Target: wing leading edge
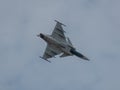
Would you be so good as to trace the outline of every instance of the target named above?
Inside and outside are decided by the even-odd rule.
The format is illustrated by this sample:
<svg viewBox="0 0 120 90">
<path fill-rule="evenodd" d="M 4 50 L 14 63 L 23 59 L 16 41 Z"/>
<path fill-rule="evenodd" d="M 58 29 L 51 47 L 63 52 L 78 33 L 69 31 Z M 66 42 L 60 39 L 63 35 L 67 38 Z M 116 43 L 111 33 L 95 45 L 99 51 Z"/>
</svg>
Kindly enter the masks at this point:
<svg viewBox="0 0 120 90">
<path fill-rule="evenodd" d="M 47 44 L 47 46 L 42 58 L 43 59 L 47 60 L 48 61 L 47 59 L 54 57 L 59 54 L 62 53 L 58 48 L 52 45 Z"/>
<path fill-rule="evenodd" d="M 65 32 L 62 27 L 62 25 L 66 26 L 65 25 L 61 23 L 56 20 L 55 21 L 57 22 L 55 27 L 53 31 L 51 36 L 57 40 L 62 42 L 66 42 L 66 38 L 64 34 Z"/>
</svg>

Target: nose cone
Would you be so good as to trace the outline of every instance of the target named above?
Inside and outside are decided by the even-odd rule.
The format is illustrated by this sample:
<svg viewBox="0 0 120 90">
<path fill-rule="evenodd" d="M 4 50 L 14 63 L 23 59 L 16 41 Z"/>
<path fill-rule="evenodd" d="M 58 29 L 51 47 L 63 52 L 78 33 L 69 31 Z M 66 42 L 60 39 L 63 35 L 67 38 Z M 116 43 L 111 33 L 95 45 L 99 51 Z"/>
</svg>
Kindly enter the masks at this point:
<svg viewBox="0 0 120 90">
<path fill-rule="evenodd" d="M 40 37 L 43 38 L 44 38 L 44 36 L 41 32 L 40 34 Z"/>
<path fill-rule="evenodd" d="M 39 35 L 36 36 L 39 37 L 44 38 L 44 36 L 41 32 Z"/>
</svg>

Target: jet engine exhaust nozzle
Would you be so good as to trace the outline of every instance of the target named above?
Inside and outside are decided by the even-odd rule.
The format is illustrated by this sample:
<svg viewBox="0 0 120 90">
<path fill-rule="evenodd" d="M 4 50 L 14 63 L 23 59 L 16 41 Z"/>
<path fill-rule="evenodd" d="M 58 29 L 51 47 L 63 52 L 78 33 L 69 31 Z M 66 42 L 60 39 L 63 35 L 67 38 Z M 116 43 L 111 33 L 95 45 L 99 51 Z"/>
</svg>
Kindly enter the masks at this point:
<svg viewBox="0 0 120 90">
<path fill-rule="evenodd" d="M 85 60 L 88 60 L 89 62 L 89 59 L 80 53 L 73 49 L 70 50 L 70 51 L 72 54 L 77 56 Z"/>
</svg>

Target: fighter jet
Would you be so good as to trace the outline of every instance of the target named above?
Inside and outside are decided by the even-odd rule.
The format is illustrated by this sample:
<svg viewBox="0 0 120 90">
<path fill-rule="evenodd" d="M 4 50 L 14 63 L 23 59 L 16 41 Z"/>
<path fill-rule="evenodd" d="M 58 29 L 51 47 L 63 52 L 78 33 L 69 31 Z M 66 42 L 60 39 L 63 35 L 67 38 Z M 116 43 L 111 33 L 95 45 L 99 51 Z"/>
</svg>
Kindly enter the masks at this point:
<svg viewBox="0 0 120 90">
<path fill-rule="evenodd" d="M 76 51 L 75 47 L 73 45 L 70 40 L 70 39 L 65 36 L 65 31 L 64 31 L 62 26 L 67 26 L 65 25 L 60 22 L 56 20 L 55 19 L 56 25 L 51 35 L 43 34 L 41 33 L 38 35 L 37 36 L 43 39 L 47 44 L 46 50 L 45 51 L 42 57 L 41 56 L 39 57 L 49 62 L 51 62 L 51 61 L 47 59 L 52 58 L 56 56 L 57 55 L 61 54 L 60 58 L 61 57 L 71 56 L 75 55 L 78 56 L 78 57 L 83 59 L 85 60 L 89 60 L 87 57 Z"/>
</svg>

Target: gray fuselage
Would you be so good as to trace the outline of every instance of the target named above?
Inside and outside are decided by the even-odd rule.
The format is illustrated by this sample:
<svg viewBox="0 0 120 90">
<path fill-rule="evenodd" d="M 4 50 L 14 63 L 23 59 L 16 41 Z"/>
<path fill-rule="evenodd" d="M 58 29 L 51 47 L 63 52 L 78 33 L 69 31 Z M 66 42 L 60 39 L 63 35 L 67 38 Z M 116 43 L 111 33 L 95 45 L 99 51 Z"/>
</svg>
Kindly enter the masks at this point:
<svg viewBox="0 0 120 90">
<path fill-rule="evenodd" d="M 42 39 L 46 41 L 46 43 L 49 43 L 47 44 L 52 45 L 63 52 L 64 53 L 71 55 L 73 54 L 69 51 L 72 49 L 74 49 L 74 47 L 73 47 L 66 42 L 62 42 L 57 40 L 49 35 L 45 35 L 41 33 L 40 36 Z"/>
</svg>

